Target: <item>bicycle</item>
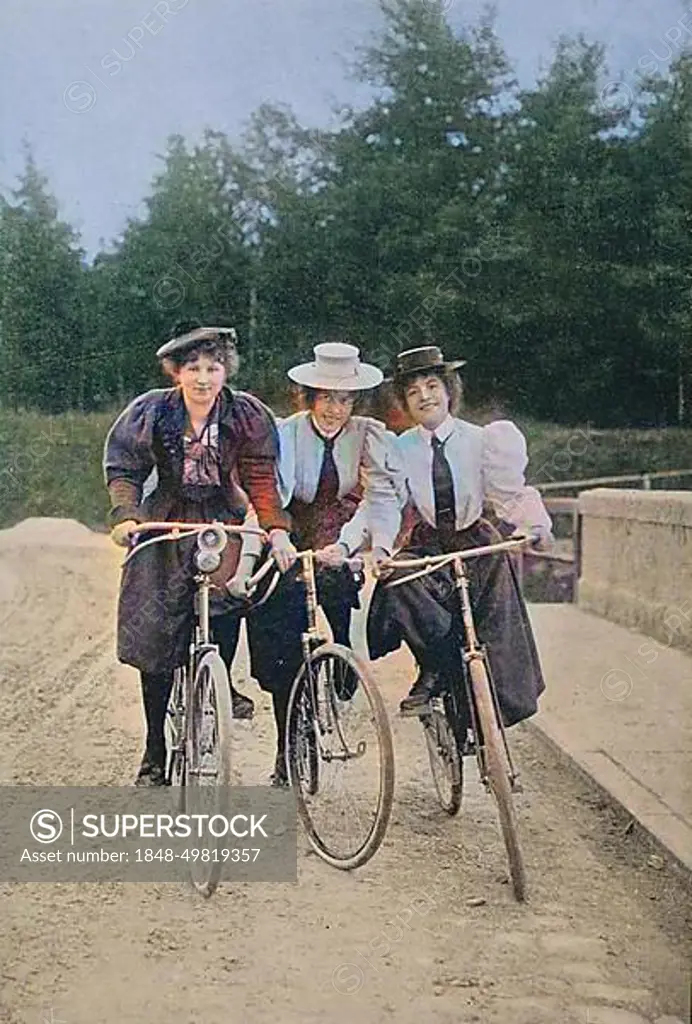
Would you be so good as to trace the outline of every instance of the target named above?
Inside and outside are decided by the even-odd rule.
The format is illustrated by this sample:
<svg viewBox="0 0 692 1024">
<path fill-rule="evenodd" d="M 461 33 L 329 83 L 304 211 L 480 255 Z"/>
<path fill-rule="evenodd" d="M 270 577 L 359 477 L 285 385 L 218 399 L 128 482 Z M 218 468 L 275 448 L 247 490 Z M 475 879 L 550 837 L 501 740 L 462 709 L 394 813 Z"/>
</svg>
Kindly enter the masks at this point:
<svg viewBox="0 0 692 1024">
<path fill-rule="evenodd" d="M 188 813 L 197 799 L 204 800 L 204 791 L 209 785 L 214 787 L 211 797 L 212 807 L 205 801 L 205 810 L 228 817 L 228 797 L 231 778 L 231 746 L 232 708 L 229 676 L 217 646 L 210 639 L 210 591 L 214 586 L 210 577 L 219 567 L 229 535 L 247 535 L 266 536 L 262 530 L 219 523 L 145 522 L 138 525 L 133 537 L 134 544 L 124 561 L 123 566 L 150 545 L 163 542 L 178 542 L 197 536 L 197 549 L 194 556 L 195 567 L 194 622 L 187 663 L 175 669 L 172 688 L 165 719 L 166 757 L 165 784 L 176 788 L 178 813 Z M 190 875 L 193 887 L 208 898 L 218 886 L 223 865 L 221 850 L 226 840 L 220 836 L 216 841 L 220 852 L 207 862 L 190 860 Z M 165 533 L 137 543 L 134 538 L 144 533 Z"/>
<path fill-rule="evenodd" d="M 411 559 L 390 559 L 381 564 L 377 574 L 381 577 L 390 570 L 408 569 L 415 570 L 382 585 L 395 587 L 452 565 L 455 589 L 458 595 L 463 634 L 460 644 L 462 691 L 457 678 L 450 680 L 441 695 L 432 699 L 419 716 L 424 731 L 433 780 L 441 807 L 451 816 L 457 815 L 461 805 L 463 786 L 463 757 L 475 754 L 481 781 L 485 789 L 491 792 L 497 804 L 515 898 L 521 903 L 526 899 L 527 882 L 513 801 L 513 792 L 521 792 L 519 773 L 515 770 L 507 740 L 486 649 L 478 640 L 469 595 L 469 580 L 464 564 L 467 559 L 518 549 L 532 541 L 532 537 L 519 537 L 506 541 L 448 553 Z M 470 712 L 472 740 L 470 744 L 462 724 L 465 720 L 462 701 L 464 694 Z"/>
<path fill-rule="evenodd" d="M 390 819 L 394 788 L 394 758 L 392 738 L 387 713 L 380 693 L 364 663 L 350 648 L 331 642 L 317 627 L 318 598 L 315 573 L 316 551 L 306 550 L 298 553 L 306 596 L 307 628 L 301 637 L 303 660 L 293 682 L 288 703 L 285 739 L 287 772 L 291 787 L 295 790 L 297 809 L 311 847 L 326 863 L 343 870 L 351 870 L 366 863 L 381 845 Z M 356 820 L 361 832 L 356 840 L 344 839 L 341 829 L 348 811 Z M 366 783 L 369 777 L 368 768 L 377 779 L 377 790 L 372 795 L 372 806 L 366 806 Z M 249 581 L 248 595 L 274 564 L 268 561 Z M 369 732 L 369 739 L 355 739 L 356 728 Z M 349 788 L 343 785 L 347 768 L 351 771 Z M 336 784 L 331 784 L 333 766 L 337 768 Z M 349 562 L 351 568 L 363 564 L 356 559 Z"/>
</svg>

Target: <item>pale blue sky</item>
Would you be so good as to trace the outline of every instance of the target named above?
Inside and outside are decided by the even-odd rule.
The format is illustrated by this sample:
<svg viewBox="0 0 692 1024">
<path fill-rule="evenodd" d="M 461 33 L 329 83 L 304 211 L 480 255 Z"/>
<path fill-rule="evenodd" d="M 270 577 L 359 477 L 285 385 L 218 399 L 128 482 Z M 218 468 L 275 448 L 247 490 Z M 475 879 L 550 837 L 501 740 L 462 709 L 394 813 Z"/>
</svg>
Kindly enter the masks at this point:
<svg viewBox="0 0 692 1024">
<path fill-rule="evenodd" d="M 82 243 L 93 253 L 102 239 L 109 241 L 122 229 L 126 217 L 137 213 L 169 133 L 179 132 L 192 141 L 207 125 L 236 137 L 248 115 L 263 101 L 289 102 L 304 124 L 325 124 L 337 102 L 364 102 L 367 92 L 348 79 L 345 64 L 380 22 L 377 0 L 3 0 L 0 16 L 1 59 L 0 64 L 0 187 L 12 187 L 22 163 L 21 141 L 26 136 L 59 201 L 61 212 L 82 235 Z M 522 81 L 529 82 L 541 64 L 548 64 L 557 35 L 583 33 L 608 44 L 610 69 L 632 80 L 637 63 L 647 55 L 663 71 L 670 51 L 679 49 L 678 37 L 692 38 L 674 27 L 680 18 L 692 27 L 692 0 L 496 0 L 497 29 Z M 445 0 L 453 23 L 475 21 L 483 0 Z"/>
</svg>

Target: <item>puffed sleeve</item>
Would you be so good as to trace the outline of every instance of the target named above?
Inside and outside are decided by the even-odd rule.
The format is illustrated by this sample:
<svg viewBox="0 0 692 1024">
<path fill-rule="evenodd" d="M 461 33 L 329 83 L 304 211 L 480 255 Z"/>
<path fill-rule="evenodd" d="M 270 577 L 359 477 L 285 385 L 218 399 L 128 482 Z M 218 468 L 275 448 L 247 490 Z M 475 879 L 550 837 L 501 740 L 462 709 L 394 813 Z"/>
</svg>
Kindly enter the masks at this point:
<svg viewBox="0 0 692 1024">
<path fill-rule="evenodd" d="M 342 529 L 338 540 L 352 552 L 366 546 L 382 548 L 391 553 L 395 539 L 401 526 L 401 512 L 404 504 L 405 480 L 396 445 L 396 436 L 387 430 L 380 421 L 368 417 L 366 425 L 360 468 L 360 477 L 363 488 L 363 498 L 351 520 Z"/>
<path fill-rule="evenodd" d="M 522 432 L 509 420 L 500 420 L 483 427 L 483 445 L 482 462 L 484 497 L 494 509 L 498 517 L 512 524 L 519 530 L 528 532 L 535 531 L 551 533 L 552 523 L 538 491 L 525 483 L 525 471 L 528 461 L 526 442 Z"/>
<path fill-rule="evenodd" d="M 130 518 L 141 523 L 143 518 L 139 511 L 143 486 L 155 464 L 153 449 L 153 434 L 161 391 L 151 391 L 133 400 L 118 417 L 109 431 L 104 445 L 103 472 L 111 503 L 109 522 L 112 527 Z"/>
<path fill-rule="evenodd" d="M 234 425 L 239 441 L 238 464 L 238 477 L 255 510 L 260 526 L 265 530 L 279 529 L 290 530 L 291 523 L 290 516 L 284 510 L 278 483 L 277 472 L 279 456 L 279 438 L 276 423 L 271 410 L 255 397 L 241 392 L 235 392 L 233 408 Z"/>
</svg>

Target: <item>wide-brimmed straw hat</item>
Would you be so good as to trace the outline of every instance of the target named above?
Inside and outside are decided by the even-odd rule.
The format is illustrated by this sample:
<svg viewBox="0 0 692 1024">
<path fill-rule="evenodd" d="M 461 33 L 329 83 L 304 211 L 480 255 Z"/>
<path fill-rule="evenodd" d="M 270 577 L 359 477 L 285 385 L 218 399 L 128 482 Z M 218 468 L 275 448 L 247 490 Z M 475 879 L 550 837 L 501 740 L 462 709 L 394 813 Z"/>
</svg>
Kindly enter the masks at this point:
<svg viewBox="0 0 692 1024">
<path fill-rule="evenodd" d="M 235 328 L 229 327 L 199 327 L 172 339 L 165 343 L 157 350 L 156 355 L 159 359 L 175 354 L 179 354 L 203 341 L 210 340 L 218 341 L 226 346 L 237 346 L 237 334 Z"/>
<path fill-rule="evenodd" d="M 416 374 L 434 370 L 455 370 L 467 364 L 465 360 L 456 360 L 446 361 L 440 348 L 436 346 L 423 346 L 407 350 L 397 355 L 396 363 L 391 376 L 386 379 L 391 382 Z"/>
<path fill-rule="evenodd" d="M 358 347 L 349 344 L 334 342 L 326 342 L 314 346 L 315 361 L 294 366 L 287 371 L 289 378 L 302 386 L 325 390 L 363 390 L 377 387 L 383 380 L 383 372 L 376 367 L 360 361 Z"/>
</svg>

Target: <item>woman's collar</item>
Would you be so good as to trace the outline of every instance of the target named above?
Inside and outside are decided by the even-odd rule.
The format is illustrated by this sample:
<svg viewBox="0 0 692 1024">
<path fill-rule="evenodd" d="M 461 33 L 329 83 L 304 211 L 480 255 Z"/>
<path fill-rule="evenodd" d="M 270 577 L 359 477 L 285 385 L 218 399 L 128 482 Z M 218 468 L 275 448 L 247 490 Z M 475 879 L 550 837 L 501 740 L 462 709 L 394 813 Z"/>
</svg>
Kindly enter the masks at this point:
<svg viewBox="0 0 692 1024">
<path fill-rule="evenodd" d="M 323 441 L 335 441 L 346 429 L 350 421 L 350 417 L 334 434 L 330 435 L 326 434 L 319 426 L 316 422 L 311 411 L 308 411 L 308 421 L 315 434 Z"/>
<path fill-rule="evenodd" d="M 431 444 L 433 436 L 436 436 L 438 440 L 442 442 L 446 441 L 455 429 L 455 420 L 449 412 L 444 420 L 432 432 L 421 424 L 418 427 L 420 433 L 426 443 Z"/>
</svg>

